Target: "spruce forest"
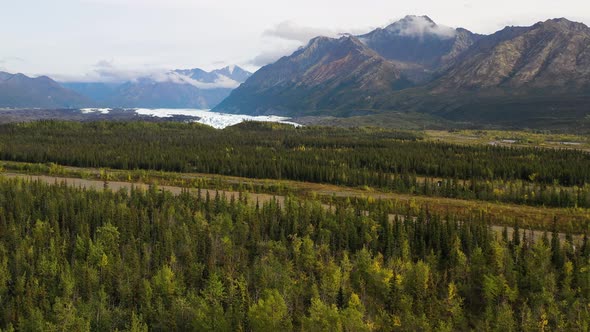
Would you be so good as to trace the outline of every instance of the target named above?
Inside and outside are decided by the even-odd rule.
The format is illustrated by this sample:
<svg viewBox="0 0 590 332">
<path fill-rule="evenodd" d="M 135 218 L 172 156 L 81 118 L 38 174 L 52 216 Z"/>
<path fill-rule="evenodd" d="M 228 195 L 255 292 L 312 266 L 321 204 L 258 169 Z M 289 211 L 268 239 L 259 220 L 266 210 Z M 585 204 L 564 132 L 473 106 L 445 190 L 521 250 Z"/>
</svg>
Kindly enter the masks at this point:
<svg viewBox="0 0 590 332">
<path fill-rule="evenodd" d="M 0 1 L 0 301 L 0 332 L 579 332 L 590 332 L 590 1 L 435 1 L 109 0 Z"/>
<path fill-rule="evenodd" d="M 435 215 L 425 209 L 389 220 L 387 201 L 356 201 L 327 210 L 317 201 L 288 198 L 282 206 L 273 201 L 260 205 L 248 200 L 247 195 L 230 200 L 222 196 L 182 194 L 176 197 L 152 187 L 151 191 L 96 191 L 18 180 L 0 180 L 0 298 L 3 304 L 0 322 L 6 331 L 99 330 L 152 331 L 388 331 L 525 330 L 587 330 L 590 325 L 590 245 L 586 237 L 578 248 L 569 236 L 563 243 L 556 232 L 546 234 L 536 242 L 528 240 L 525 232 L 494 234 L 484 220 L 457 220 L 451 215 Z"/>
<path fill-rule="evenodd" d="M 421 132 L 360 128 L 293 127 L 279 124 L 245 123 L 219 131 L 199 124 L 127 122 L 40 122 L 0 125 L 0 159 L 4 162 L 0 178 L 0 331 L 585 331 L 590 329 L 590 244 L 588 240 L 590 196 L 590 154 L 581 150 L 465 145 L 428 141 Z M 339 196 L 304 193 L 287 185 L 277 192 L 265 187 L 240 186 L 250 179 L 342 188 Z M 528 222 L 532 215 L 514 216 L 500 226 L 494 216 L 495 206 L 547 211 L 550 221 Z M 88 177 L 95 169 L 105 188 L 70 185 L 67 179 Z M 173 193 L 149 181 L 154 174 L 166 174 L 179 191 Z M 482 208 L 462 215 L 443 203 L 458 200 Z M 128 174 L 129 187 L 110 189 L 108 174 Z M 215 174 L 226 182 L 183 181 L 197 174 Z M 409 201 L 379 197 L 375 194 L 411 197 Z M 130 175 L 144 173 L 141 182 Z M 61 177 L 52 177 L 56 168 L 61 170 Z M 429 199 L 426 205 L 412 199 Z"/>
<path fill-rule="evenodd" d="M 421 195 L 508 202 L 517 204 L 559 207 L 590 207 L 590 154 L 578 150 L 504 147 L 487 145 L 468 146 L 422 140 L 420 132 L 379 129 L 347 129 L 324 127 L 296 128 L 286 125 L 258 123 L 245 123 L 219 131 L 200 124 L 129 122 L 93 122 L 87 123 L 44 121 L 44 122 L 0 125 L 0 160 L 36 163 L 56 163 L 61 165 L 96 168 L 160 170 L 174 172 L 193 172 L 254 178 L 283 179 L 357 187 L 366 186 L 382 190 Z"/>
</svg>

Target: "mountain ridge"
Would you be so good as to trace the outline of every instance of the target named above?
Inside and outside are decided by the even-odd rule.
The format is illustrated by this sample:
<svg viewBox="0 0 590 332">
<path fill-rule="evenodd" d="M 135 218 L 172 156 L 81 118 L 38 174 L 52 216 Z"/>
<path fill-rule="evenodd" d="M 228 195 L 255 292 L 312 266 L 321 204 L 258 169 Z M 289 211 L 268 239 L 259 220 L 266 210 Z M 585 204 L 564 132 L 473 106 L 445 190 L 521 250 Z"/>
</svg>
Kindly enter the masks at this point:
<svg viewBox="0 0 590 332">
<path fill-rule="evenodd" d="M 437 24 L 427 16 L 408 15 L 402 19 L 383 28 L 378 28 L 366 34 L 358 36 L 361 41 L 384 57 L 390 60 L 413 63 L 420 65 L 427 69 L 433 70 L 442 63 L 446 63 L 483 36 L 462 28 L 453 28 Z"/>
<path fill-rule="evenodd" d="M 310 44 L 292 54 L 262 68 L 213 110 L 222 112 L 264 114 L 280 111 L 280 115 L 297 116 L 346 116 L 350 114 L 373 114 L 391 111 L 430 113 L 461 120 L 461 116 L 474 120 L 477 114 L 486 121 L 490 121 L 526 109 L 527 117 L 535 116 L 532 105 L 539 110 L 538 116 L 548 118 L 552 111 L 559 119 L 560 111 L 584 118 L 590 96 L 590 29 L 582 23 L 573 22 L 564 18 L 547 20 L 528 27 L 507 27 L 490 35 L 478 35 L 461 28 L 441 28 L 428 17 L 408 16 L 400 21 L 358 37 L 358 41 L 384 60 L 389 71 L 378 76 L 359 67 L 355 72 L 355 80 L 368 85 L 384 82 L 406 82 L 393 89 L 364 90 L 348 86 L 345 79 L 350 71 L 332 72 L 333 79 L 341 81 L 340 90 L 301 92 L 294 89 L 302 85 L 312 85 L 308 77 L 290 73 L 287 65 L 310 48 Z M 309 67 L 322 66 L 321 58 L 309 56 L 302 61 Z M 291 84 L 269 84 L 268 78 L 279 75 Z M 385 48 L 387 41 L 397 41 L 409 47 Z M 410 54 L 423 50 L 423 58 L 413 58 Z M 322 104 L 305 102 L 309 99 L 330 101 Z M 409 26 L 419 27 L 402 33 Z M 480 113 L 483 108 L 490 114 Z M 444 42 L 445 47 L 438 47 Z"/>
<path fill-rule="evenodd" d="M 409 84 L 398 69 L 391 63 L 362 43 L 356 37 L 348 35 L 339 38 L 319 37 L 314 38 L 305 46 L 288 57 L 283 57 L 276 62 L 277 66 L 270 65 L 263 67 L 244 83 L 230 94 L 218 107 L 229 113 L 238 113 L 247 109 L 248 113 L 260 115 L 274 113 L 281 115 L 287 108 L 296 107 L 302 112 L 309 108 L 325 109 L 330 107 L 334 99 L 343 102 L 338 108 L 354 108 L 371 102 L 372 94 L 380 94 L 393 91 Z M 247 96 L 254 93 L 264 96 L 259 100 L 249 100 Z M 237 101 L 240 107 L 231 107 L 223 106 L 228 102 Z M 351 90 L 359 92 L 349 97 L 341 92 Z M 276 98 L 281 98 L 281 105 L 275 102 Z M 262 105 L 255 106 L 256 102 Z"/>
<path fill-rule="evenodd" d="M 0 107 L 39 107 L 46 108 L 77 107 L 92 106 L 94 102 L 71 90 L 64 88 L 58 83 L 47 76 L 31 77 L 25 75 L 21 73 L 13 74 L 5 72 L 0 72 Z"/>
<path fill-rule="evenodd" d="M 486 37 L 465 53 L 461 57 L 443 76 L 436 81 L 432 91 L 437 94 L 450 90 L 465 89 L 472 90 L 498 87 L 515 88 L 549 88 L 553 90 L 557 87 L 567 87 L 567 91 L 578 90 L 590 82 L 590 29 L 582 23 L 572 22 L 564 18 L 549 20 L 537 23 L 530 27 L 507 27 L 496 33 Z"/>
<path fill-rule="evenodd" d="M 191 108 L 208 109 L 215 106 L 229 95 L 230 91 L 240 84 L 252 74 L 238 66 L 226 66 L 226 67 L 208 72 L 199 68 L 170 70 L 166 72 L 153 74 L 120 83 L 107 83 L 101 82 L 89 83 L 71 82 L 62 84 L 96 101 L 101 105 L 111 107 L 118 107 L 131 108 L 135 107 L 156 108 Z"/>
</svg>

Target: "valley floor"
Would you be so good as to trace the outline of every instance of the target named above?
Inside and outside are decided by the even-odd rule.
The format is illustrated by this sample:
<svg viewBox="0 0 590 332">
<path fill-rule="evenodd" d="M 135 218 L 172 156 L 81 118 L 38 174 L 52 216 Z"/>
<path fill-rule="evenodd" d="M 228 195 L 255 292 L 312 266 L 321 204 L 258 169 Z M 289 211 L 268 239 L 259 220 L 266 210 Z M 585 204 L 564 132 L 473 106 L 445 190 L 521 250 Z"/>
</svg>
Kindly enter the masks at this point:
<svg viewBox="0 0 590 332">
<path fill-rule="evenodd" d="M 90 168 L 64 167 L 70 176 L 58 176 L 47 174 L 36 174 L 16 172 L 2 172 L 0 176 L 25 179 L 29 181 L 39 181 L 50 184 L 63 183 L 69 186 L 90 189 L 109 189 L 114 191 L 135 189 L 148 190 L 151 185 L 156 185 L 159 190 L 169 192 L 174 195 L 178 195 L 187 190 L 193 193 L 200 191 L 202 195 L 214 196 L 219 195 L 224 196 L 228 199 L 237 199 L 242 195 L 247 195 L 250 202 L 262 204 L 274 200 L 282 206 L 287 195 L 295 195 L 301 198 L 320 198 L 325 208 L 332 209 L 332 203 L 339 199 L 360 199 L 393 201 L 400 206 L 400 213 L 390 215 L 390 220 L 397 216 L 403 216 L 402 210 L 416 206 L 425 207 L 436 213 L 450 213 L 467 219 L 474 214 L 485 214 L 489 219 L 493 229 L 499 233 L 506 228 L 511 236 L 515 219 L 521 221 L 520 227 L 527 230 L 532 239 L 540 239 L 545 231 L 549 231 L 554 217 L 562 222 L 560 229 L 569 231 L 578 242 L 582 240 L 582 232 L 577 232 L 566 225 L 585 223 L 590 219 L 590 211 L 585 209 L 537 207 L 522 205 L 448 198 L 420 196 L 370 190 L 325 184 L 285 180 L 255 179 L 199 173 L 174 173 L 158 172 L 146 177 L 141 181 L 129 181 L 107 180 L 127 178 L 129 173 L 125 171 Z M 205 180 L 205 187 L 195 187 L 194 180 Z M 233 190 L 234 187 L 255 189 L 250 192 Z M 171 181 L 171 177 L 180 177 L 182 182 Z M 563 241 L 567 235 L 563 231 L 560 235 Z M 276 188 L 284 188 L 277 192 Z M 13 168 L 15 163 L 11 162 Z"/>
</svg>

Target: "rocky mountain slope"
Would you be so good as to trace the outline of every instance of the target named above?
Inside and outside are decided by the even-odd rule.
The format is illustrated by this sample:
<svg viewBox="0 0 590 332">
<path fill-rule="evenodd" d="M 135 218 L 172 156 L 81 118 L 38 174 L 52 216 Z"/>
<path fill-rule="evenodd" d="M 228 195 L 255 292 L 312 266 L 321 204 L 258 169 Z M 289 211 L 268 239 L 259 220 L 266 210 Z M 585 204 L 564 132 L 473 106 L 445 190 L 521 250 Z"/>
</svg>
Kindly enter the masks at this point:
<svg viewBox="0 0 590 332">
<path fill-rule="evenodd" d="M 319 38 L 295 53 L 261 69 L 214 110 L 238 113 L 274 113 L 294 116 L 309 115 L 341 115 L 392 111 L 429 113 L 456 121 L 469 121 L 483 123 L 507 120 L 507 114 L 524 122 L 533 118 L 539 121 L 558 121 L 561 115 L 574 119 L 588 117 L 590 101 L 590 27 L 564 19 L 553 19 L 538 23 L 530 27 L 508 27 L 489 36 L 477 35 L 463 29 L 455 29 L 439 26 L 426 17 L 409 16 L 387 27 L 356 38 L 348 37 L 339 39 Z M 361 53 L 368 63 L 378 63 L 378 66 L 367 66 L 354 62 Z M 356 46 L 343 48 L 343 44 Z"/>
<path fill-rule="evenodd" d="M 237 89 L 216 108 L 231 113 L 266 114 L 304 113 L 309 110 L 374 108 L 379 106 L 375 97 L 394 92 L 410 85 L 395 65 L 365 45 L 353 36 L 345 36 L 338 39 L 319 37 L 312 39 L 307 45 L 290 56 L 282 58 L 275 63 L 262 68 Z"/>
<path fill-rule="evenodd" d="M 379 28 L 357 38 L 366 45 L 387 59 L 393 61 L 409 77 L 420 83 L 431 79 L 433 74 L 445 66 L 482 37 L 482 36 L 461 28 L 456 29 L 444 26 L 438 25 L 427 16 L 406 16 L 406 17 L 384 28 Z"/>
<path fill-rule="evenodd" d="M 519 94 L 529 93 L 536 89 L 549 91 L 553 93 L 572 93 L 587 90 L 590 86 L 590 29 L 583 24 L 569 21 L 565 19 L 554 19 L 538 23 L 531 27 L 520 28 L 508 27 L 477 42 L 458 58 L 454 62 L 441 78 L 433 83 L 432 91 L 436 93 L 446 93 L 463 90 L 503 88 L 507 91 Z"/>
<path fill-rule="evenodd" d="M 335 111 L 346 110 L 354 111 L 385 108 L 389 102 L 388 96 L 399 90 L 429 82 L 439 70 L 448 64 L 481 37 L 464 29 L 454 29 L 449 27 L 438 25 L 426 16 L 408 16 L 382 29 L 380 28 L 361 36 L 346 36 L 339 39 L 320 37 L 313 39 L 308 45 L 291 55 L 261 69 L 257 72 L 215 109 L 224 112 L 260 114 L 264 113 L 295 114 L 314 112 L 325 110 Z M 365 62 L 378 65 L 358 65 Z"/>
</svg>

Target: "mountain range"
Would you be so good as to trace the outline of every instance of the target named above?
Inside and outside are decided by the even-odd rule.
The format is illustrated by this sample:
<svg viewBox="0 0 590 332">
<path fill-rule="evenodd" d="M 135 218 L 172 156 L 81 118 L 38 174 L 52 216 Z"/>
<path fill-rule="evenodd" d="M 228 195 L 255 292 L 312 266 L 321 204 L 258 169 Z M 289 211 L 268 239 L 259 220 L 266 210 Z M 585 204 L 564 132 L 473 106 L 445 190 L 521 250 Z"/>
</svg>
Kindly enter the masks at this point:
<svg viewBox="0 0 590 332">
<path fill-rule="evenodd" d="M 209 72 L 199 69 L 174 70 L 162 73 L 158 73 L 119 83 L 98 83 L 73 82 L 63 83 L 64 86 L 95 101 L 101 106 L 131 108 L 135 107 L 156 108 L 189 108 L 208 109 L 215 106 L 228 96 L 230 92 L 249 77 L 251 73 L 237 66 L 230 66 Z"/>
<path fill-rule="evenodd" d="M 517 118 L 523 114 L 549 117 L 563 114 L 584 118 L 590 110 L 590 28 L 581 23 L 572 22 L 564 18 L 547 20 L 528 27 L 507 27 L 491 35 L 480 35 L 461 28 L 456 29 L 438 25 L 426 16 L 409 16 L 390 25 L 359 36 L 346 35 L 339 38 L 317 37 L 294 53 L 260 69 L 216 107 L 215 111 L 249 114 L 277 114 L 290 116 L 372 114 L 393 111 L 426 113 L 450 119 L 486 122 L 506 120 L 506 114 Z"/>
<path fill-rule="evenodd" d="M 81 107 L 92 104 L 91 100 L 77 93 L 65 88 L 53 80 L 46 76 L 31 78 L 22 74 L 11 74 L 4 72 L 0 72 L 0 107 L 24 108 L 31 107 L 53 108 L 70 107 Z"/>
<path fill-rule="evenodd" d="M 272 65 L 263 67 L 237 89 L 236 93 L 231 95 L 227 102 L 222 102 L 221 107 L 225 112 L 234 113 L 244 112 L 254 114 L 288 114 L 307 109 L 328 109 L 342 106 L 348 108 L 360 107 L 364 105 L 368 94 L 387 94 L 411 85 L 412 84 L 402 77 L 402 73 L 395 65 L 361 43 L 357 38 L 347 36 L 337 39 L 318 37 L 310 41 L 307 47 L 299 50 L 289 57 L 284 57 Z"/>
<path fill-rule="evenodd" d="M 397 119 L 400 114 L 422 114 L 434 120 L 510 126 L 517 122 L 519 127 L 534 126 L 540 123 L 578 123 L 582 119 L 590 119 L 590 27 L 563 18 L 547 20 L 527 27 L 510 26 L 490 35 L 477 34 L 462 28 L 453 28 L 437 24 L 427 16 L 407 16 L 396 22 L 362 35 L 345 34 L 337 38 L 317 36 L 292 54 L 262 68 L 252 74 L 236 66 L 227 67 L 209 72 L 198 69 L 174 70 L 152 74 L 125 82 L 112 83 L 96 82 L 72 82 L 59 84 L 47 77 L 30 78 L 20 74 L 0 73 L 0 107 L 78 107 L 82 106 L 168 108 L 211 108 L 219 112 L 254 115 L 282 115 L 294 117 L 331 117 L 378 116 L 379 121 L 389 118 Z"/>
<path fill-rule="evenodd" d="M 190 108 L 207 109 L 212 108 L 228 96 L 230 92 L 249 77 L 251 73 L 237 66 L 230 66 L 208 72 L 200 69 L 174 70 L 161 73 L 156 73 L 125 82 L 67 82 L 59 83 L 46 76 L 32 78 L 22 74 L 11 74 L 0 71 L 0 107 L 25 108 L 69 108 L 94 107 L 133 108 L 137 107 L 154 108 Z"/>
</svg>

